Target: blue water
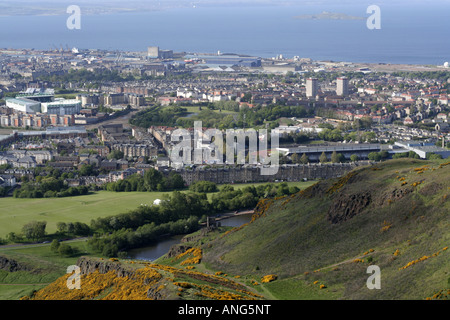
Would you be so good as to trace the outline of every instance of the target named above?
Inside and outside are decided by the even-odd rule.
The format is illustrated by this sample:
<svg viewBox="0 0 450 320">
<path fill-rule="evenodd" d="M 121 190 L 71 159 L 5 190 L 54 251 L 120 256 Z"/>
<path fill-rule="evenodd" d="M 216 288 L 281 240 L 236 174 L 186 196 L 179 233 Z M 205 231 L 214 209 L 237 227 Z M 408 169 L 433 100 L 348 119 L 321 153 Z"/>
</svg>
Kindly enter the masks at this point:
<svg viewBox="0 0 450 320">
<path fill-rule="evenodd" d="M 81 30 L 68 30 L 65 23 L 70 14 L 59 16 L 28 16 L 0 17 L 0 48 L 26 48 L 49 49 L 54 46 L 75 47 L 82 49 L 97 49 L 145 51 L 148 46 L 156 45 L 163 49 L 170 49 L 176 52 L 230 52 L 269 57 L 279 54 L 289 58 L 296 56 L 311 58 L 315 60 L 423 64 L 431 64 L 440 65 L 450 60 L 450 3 L 437 5 L 427 3 L 406 6 L 381 4 L 381 30 L 369 30 L 366 26 L 366 19 L 370 14 L 366 13 L 367 5 L 336 6 L 324 6 L 310 5 L 290 7 L 257 7 L 195 8 L 176 9 L 154 12 L 109 14 L 101 15 L 81 15 Z M 364 20 L 299 20 L 292 17 L 303 14 L 317 14 L 323 11 L 345 13 L 349 15 L 364 17 Z"/>
</svg>

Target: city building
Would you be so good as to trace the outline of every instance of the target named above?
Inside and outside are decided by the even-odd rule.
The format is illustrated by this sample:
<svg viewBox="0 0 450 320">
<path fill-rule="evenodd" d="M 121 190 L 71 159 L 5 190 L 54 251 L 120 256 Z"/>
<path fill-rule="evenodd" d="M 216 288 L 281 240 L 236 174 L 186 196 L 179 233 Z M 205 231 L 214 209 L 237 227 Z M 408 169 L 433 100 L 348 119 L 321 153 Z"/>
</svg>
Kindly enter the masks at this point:
<svg viewBox="0 0 450 320">
<path fill-rule="evenodd" d="M 41 110 L 41 103 L 27 98 L 20 97 L 18 98 L 6 98 L 5 101 L 7 107 L 15 110 L 20 112 L 29 113 L 39 113 Z"/>
<path fill-rule="evenodd" d="M 59 115 L 61 116 L 66 115 L 72 115 L 80 113 L 82 106 L 82 102 L 78 100 L 74 99 L 56 99 L 55 101 L 42 103 L 41 106 L 41 112 L 46 114 Z"/>
<path fill-rule="evenodd" d="M 112 106 L 112 105 L 123 104 L 125 103 L 125 97 L 123 93 L 112 93 L 110 94 L 109 94 L 104 97 L 104 101 L 105 105 Z"/>
<path fill-rule="evenodd" d="M 308 78 L 306 82 L 306 96 L 309 98 L 314 97 L 317 95 L 318 91 L 318 79 L 316 78 Z"/>
<path fill-rule="evenodd" d="M 159 58 L 159 47 L 157 46 L 150 46 L 149 48 L 148 46 L 147 54 L 148 58 L 155 59 Z"/>
<path fill-rule="evenodd" d="M 204 64 L 208 65 L 229 66 L 252 67 L 261 67 L 261 58 L 257 57 L 250 56 L 246 56 L 234 54 L 224 54 L 220 55 L 197 55 L 187 56 L 188 59 L 197 59 L 201 60 Z"/>
<path fill-rule="evenodd" d="M 412 151 L 416 153 L 420 158 L 425 159 L 427 158 L 427 155 L 434 154 L 441 155 L 445 159 L 450 157 L 450 150 L 440 147 L 436 146 L 433 142 L 427 142 L 411 140 L 412 141 L 396 141 L 393 146 L 398 148 L 395 149 L 395 153 Z"/>
<path fill-rule="evenodd" d="M 348 78 L 344 77 L 339 77 L 338 79 L 337 77 L 336 93 L 337 95 L 342 96 L 347 96 L 348 94 Z"/>
<path fill-rule="evenodd" d="M 55 93 L 54 89 L 32 88 L 28 88 L 23 92 L 19 93 L 16 97 L 17 98 L 23 98 L 33 100 L 37 102 L 49 102 L 53 101 Z"/>
<path fill-rule="evenodd" d="M 159 50 L 159 55 L 157 56 L 161 59 L 172 59 L 173 57 L 173 51 L 171 50 Z"/>
</svg>

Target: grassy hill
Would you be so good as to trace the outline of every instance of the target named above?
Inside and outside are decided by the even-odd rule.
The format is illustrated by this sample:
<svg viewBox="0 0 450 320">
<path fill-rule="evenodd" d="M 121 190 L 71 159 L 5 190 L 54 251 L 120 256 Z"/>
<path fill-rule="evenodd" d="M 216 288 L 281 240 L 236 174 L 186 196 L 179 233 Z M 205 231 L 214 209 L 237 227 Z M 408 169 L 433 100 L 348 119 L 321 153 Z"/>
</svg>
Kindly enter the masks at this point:
<svg viewBox="0 0 450 320">
<path fill-rule="evenodd" d="M 396 160 L 382 163 L 375 167 L 358 169 L 337 180 L 323 181 L 291 197 L 262 203 L 259 209 L 261 217 L 243 228 L 217 239 L 206 246 L 202 262 L 211 268 L 239 274 L 278 274 L 278 280 L 264 285 L 277 299 L 307 299 L 312 297 L 356 299 L 424 299 L 443 289 L 449 288 L 450 257 L 446 247 L 450 244 L 449 218 L 450 210 L 450 163 L 413 160 Z M 366 272 L 369 265 L 378 265 L 381 271 L 381 290 L 369 290 L 365 284 L 369 276 Z M 319 291 L 321 283 L 326 287 Z"/>
<path fill-rule="evenodd" d="M 291 196 L 260 201 L 251 222 L 238 228 L 221 228 L 209 233 L 200 231 L 186 238 L 184 242 L 153 264 L 125 260 L 117 263 L 123 266 L 133 266 L 152 275 L 148 286 L 142 286 L 142 274 L 134 274 L 129 282 L 115 279 L 114 273 L 106 277 L 95 272 L 84 276 L 86 282 L 93 285 L 81 298 L 100 298 L 133 299 L 137 298 L 178 299 L 281 299 L 285 300 L 318 299 L 444 299 L 450 297 L 450 259 L 448 247 L 450 240 L 449 222 L 450 204 L 450 162 L 401 159 L 381 163 L 371 167 L 360 168 L 339 179 L 321 181 Z M 35 299 L 69 299 L 72 293 L 63 288 L 64 277 L 36 294 Z M 367 273 L 368 266 L 379 266 L 381 273 L 381 289 L 369 289 L 366 283 L 371 274 Z M 99 294 L 92 295 L 93 290 Z"/>
</svg>

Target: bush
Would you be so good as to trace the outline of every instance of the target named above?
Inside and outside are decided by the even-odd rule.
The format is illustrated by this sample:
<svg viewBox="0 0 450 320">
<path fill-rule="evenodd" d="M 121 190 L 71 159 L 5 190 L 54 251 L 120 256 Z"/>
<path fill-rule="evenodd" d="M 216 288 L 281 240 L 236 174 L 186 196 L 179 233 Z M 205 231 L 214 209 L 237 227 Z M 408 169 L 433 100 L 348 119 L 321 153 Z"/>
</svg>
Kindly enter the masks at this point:
<svg viewBox="0 0 450 320">
<path fill-rule="evenodd" d="M 58 240 L 54 239 L 51 244 L 50 246 L 50 250 L 55 253 L 59 252 L 60 244 L 60 242 Z"/>
<path fill-rule="evenodd" d="M 59 245 L 58 252 L 61 256 L 71 256 L 77 253 L 77 250 L 69 245 L 64 243 L 63 243 Z"/>
<path fill-rule="evenodd" d="M 217 192 L 218 190 L 216 183 L 208 181 L 198 181 L 194 183 L 188 188 L 191 190 L 191 191 L 201 193 L 208 193 Z"/>
</svg>

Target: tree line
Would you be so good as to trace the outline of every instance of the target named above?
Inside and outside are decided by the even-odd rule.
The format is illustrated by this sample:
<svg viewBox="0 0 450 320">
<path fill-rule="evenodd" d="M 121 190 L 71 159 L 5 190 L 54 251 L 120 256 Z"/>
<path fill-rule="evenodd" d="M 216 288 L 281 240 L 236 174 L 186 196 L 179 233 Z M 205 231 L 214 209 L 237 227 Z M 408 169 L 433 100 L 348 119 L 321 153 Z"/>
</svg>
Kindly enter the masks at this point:
<svg viewBox="0 0 450 320">
<path fill-rule="evenodd" d="M 111 182 L 103 185 L 103 190 L 118 192 L 128 192 L 137 191 L 141 192 L 150 191 L 170 191 L 184 189 L 185 187 L 185 183 L 181 175 L 171 171 L 168 176 L 153 168 L 151 168 L 144 173 L 144 177 L 138 174 L 134 174 L 124 179 L 119 180 L 115 182 Z"/>
<path fill-rule="evenodd" d="M 156 105 L 139 112 L 130 119 L 131 124 L 137 126 L 147 128 L 151 126 L 164 126 L 193 127 L 195 121 L 202 121 L 204 127 L 223 129 L 229 129 L 237 127 L 244 128 L 261 126 L 268 122 L 272 122 L 274 127 L 278 125 L 277 120 L 283 117 L 295 117 L 300 118 L 313 115 L 312 111 L 307 109 L 303 106 L 287 106 L 271 104 L 263 107 L 259 105 L 252 108 L 245 105 L 240 107 L 237 102 L 229 101 L 229 103 L 215 104 L 208 104 L 206 108 L 201 110 L 197 114 L 193 114 L 188 117 L 187 109 L 180 106 L 170 105 L 164 108 L 160 105 Z M 233 111 L 233 114 L 220 112 L 223 110 Z"/>
<path fill-rule="evenodd" d="M 76 196 L 83 195 L 87 195 L 90 189 L 86 186 L 70 187 L 63 181 L 65 180 L 61 177 L 57 178 L 51 177 L 45 177 L 37 181 L 31 182 L 23 182 L 20 189 L 15 189 L 13 193 L 13 197 L 18 198 L 39 198 L 62 197 Z"/>
</svg>

